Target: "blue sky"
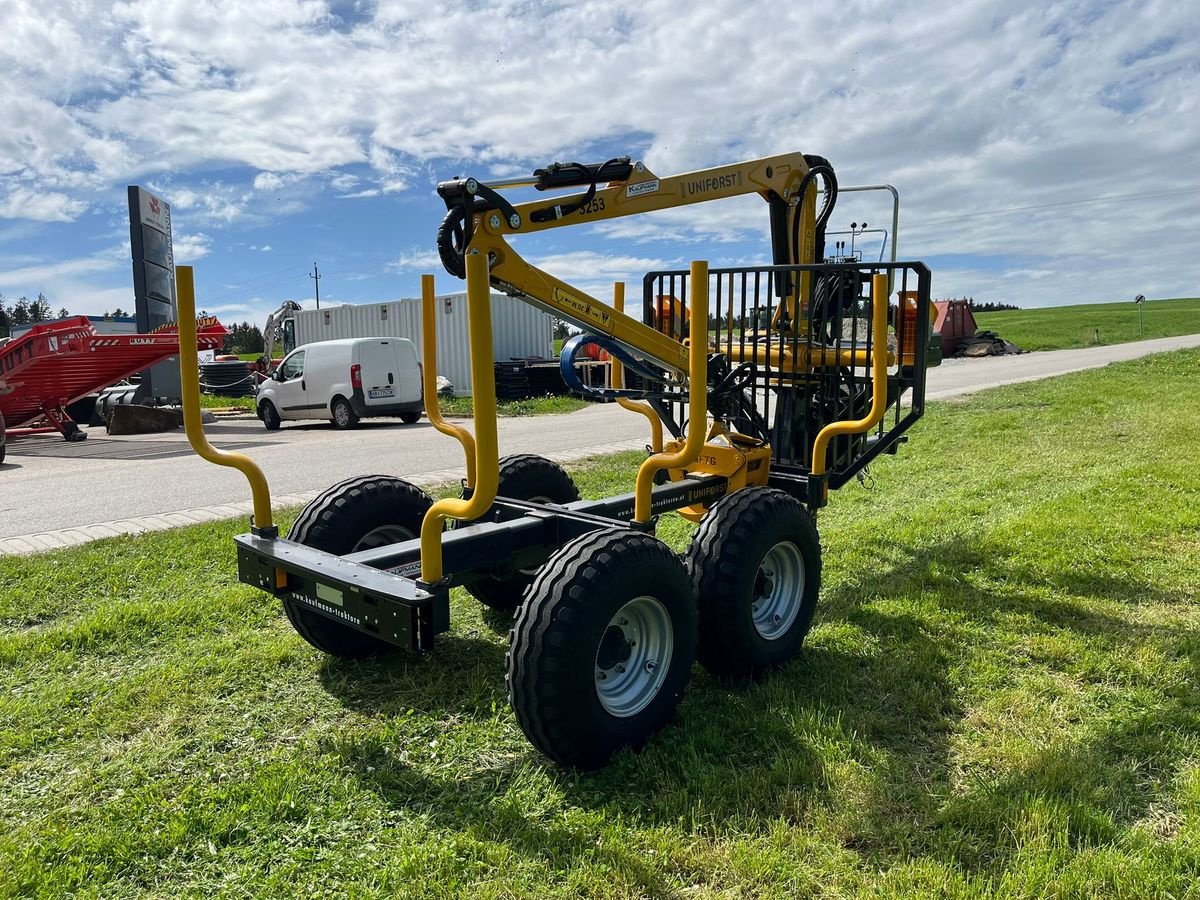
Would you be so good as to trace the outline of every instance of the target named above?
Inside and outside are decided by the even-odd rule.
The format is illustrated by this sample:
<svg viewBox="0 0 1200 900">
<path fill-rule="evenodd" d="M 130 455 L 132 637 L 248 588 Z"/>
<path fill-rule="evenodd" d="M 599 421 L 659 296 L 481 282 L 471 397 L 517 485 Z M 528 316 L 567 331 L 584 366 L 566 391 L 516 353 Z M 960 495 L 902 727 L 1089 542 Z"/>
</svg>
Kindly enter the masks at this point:
<svg viewBox="0 0 1200 900">
<path fill-rule="evenodd" d="M 1200 109 L 1200 18 L 1189 3 L 1053 3 L 1022 9 L 1008 2 L 785 4 L 741 0 L 542 3 L 279 0 L 126 0 L 120 3 L 8 1 L 0 6 L 0 57 L 6 73 L 0 115 L 0 291 L 9 299 L 45 291 L 54 306 L 92 314 L 132 305 L 125 184 L 148 185 L 173 204 L 177 261 L 195 264 L 201 304 L 226 320 L 259 319 L 286 298 L 312 302 L 312 262 L 320 264 L 323 302 L 361 302 L 416 295 L 420 273 L 434 271 L 443 292 L 462 286 L 437 265 L 433 237 L 444 211 L 433 186 L 449 176 L 523 174 L 554 160 L 593 162 L 628 153 L 663 176 L 793 150 L 827 156 L 844 184 L 891 182 L 902 191 L 900 254 L 932 265 L 935 294 L 1036 305 L 1200 295 Z M 516 244 L 524 255 L 567 280 L 607 297 L 612 282 L 702 257 L 715 264 L 767 261 L 765 207 L 755 198 L 546 233 Z M 832 223 L 886 225 L 891 213 L 884 195 L 843 196 Z"/>
</svg>

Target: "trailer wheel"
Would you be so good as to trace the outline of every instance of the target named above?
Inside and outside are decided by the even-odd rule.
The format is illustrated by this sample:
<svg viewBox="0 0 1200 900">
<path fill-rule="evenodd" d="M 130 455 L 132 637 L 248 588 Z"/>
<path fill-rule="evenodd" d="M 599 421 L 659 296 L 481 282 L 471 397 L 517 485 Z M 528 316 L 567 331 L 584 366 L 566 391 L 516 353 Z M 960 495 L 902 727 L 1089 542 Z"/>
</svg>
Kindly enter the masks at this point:
<svg viewBox="0 0 1200 900">
<path fill-rule="evenodd" d="M 281 418 L 273 403 L 269 400 L 265 400 L 259 405 L 260 417 L 268 431 L 278 430 L 281 425 Z"/>
<path fill-rule="evenodd" d="M 600 768 L 620 749 L 640 747 L 672 718 L 683 694 L 695 656 L 697 616 L 693 591 L 682 562 L 664 543 L 648 535 L 627 530 L 589 532 L 561 547 L 537 575 L 515 620 L 506 661 L 509 698 L 520 727 L 531 742 L 552 761 L 580 769 Z"/>
<path fill-rule="evenodd" d="M 340 396 L 336 396 L 331 403 L 331 421 L 336 428 L 343 430 L 355 427 L 359 423 L 359 418 L 354 412 L 348 400 Z"/>
<path fill-rule="evenodd" d="M 558 464 L 546 458 L 531 454 L 506 456 L 500 463 L 497 495 L 513 499 L 562 504 L 580 500 L 579 491 L 568 473 Z M 468 586 L 468 591 L 481 602 L 494 609 L 511 612 L 517 608 L 537 573 L 537 568 L 513 571 L 505 576 L 489 576 Z"/>
<path fill-rule="evenodd" d="M 391 476 L 374 475 L 352 478 L 331 487 L 309 503 L 299 514 L 288 533 L 288 540 L 341 556 L 390 543 L 411 539 L 419 534 L 422 520 L 433 501 L 426 492 L 408 482 Z M 393 645 L 334 620 L 286 597 L 282 601 L 287 617 L 300 636 L 317 649 L 339 658 L 352 659 L 394 652 L 397 648 Z"/>
<path fill-rule="evenodd" d="M 422 414 L 418 411 L 413 411 L 401 413 L 399 417 L 404 424 L 415 424 L 420 418 Z"/>
<path fill-rule="evenodd" d="M 777 489 L 755 487 L 740 490 L 719 500 L 699 524 L 685 560 L 699 601 L 698 659 L 713 675 L 751 678 L 796 656 L 812 624 L 820 588 L 821 550 L 816 527 L 802 502 Z"/>
</svg>

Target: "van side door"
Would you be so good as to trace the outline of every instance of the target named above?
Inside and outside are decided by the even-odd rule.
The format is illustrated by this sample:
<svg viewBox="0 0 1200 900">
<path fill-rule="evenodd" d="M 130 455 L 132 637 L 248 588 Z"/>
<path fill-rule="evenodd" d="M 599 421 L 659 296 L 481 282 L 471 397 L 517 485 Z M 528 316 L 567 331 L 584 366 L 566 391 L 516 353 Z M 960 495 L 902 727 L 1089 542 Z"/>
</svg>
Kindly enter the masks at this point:
<svg viewBox="0 0 1200 900">
<path fill-rule="evenodd" d="M 277 383 L 274 388 L 278 410 L 282 418 L 304 418 L 307 410 L 307 393 L 304 372 L 305 350 L 301 349 L 293 352 L 282 361 L 277 371 Z"/>
</svg>

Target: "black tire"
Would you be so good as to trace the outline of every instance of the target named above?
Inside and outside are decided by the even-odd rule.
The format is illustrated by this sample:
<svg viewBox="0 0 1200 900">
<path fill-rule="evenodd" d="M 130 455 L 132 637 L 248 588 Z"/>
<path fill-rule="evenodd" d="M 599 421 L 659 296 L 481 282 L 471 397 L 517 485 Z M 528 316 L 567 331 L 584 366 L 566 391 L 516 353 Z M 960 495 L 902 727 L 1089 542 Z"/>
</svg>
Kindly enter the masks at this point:
<svg viewBox="0 0 1200 900">
<path fill-rule="evenodd" d="M 420 418 L 422 414 L 418 411 L 413 411 L 401 413 L 399 417 L 404 424 L 415 424 Z"/>
<path fill-rule="evenodd" d="M 811 627 L 820 590 L 821 550 L 817 529 L 803 503 L 778 489 L 754 487 L 742 489 L 719 500 L 699 524 L 685 560 L 699 603 L 698 661 L 712 674 L 730 677 L 754 677 L 795 657 Z"/>
<path fill-rule="evenodd" d="M 268 431 L 278 430 L 281 425 L 281 418 L 273 403 L 268 400 L 264 400 L 260 405 L 260 417 Z"/>
<path fill-rule="evenodd" d="M 684 693 L 696 652 L 697 616 L 693 590 L 682 562 L 666 545 L 651 536 L 631 530 L 603 531 L 586 534 L 561 547 L 540 571 L 514 621 L 506 662 L 508 693 L 518 723 L 533 745 L 556 763 L 584 770 L 602 767 L 621 749 L 639 747 L 671 720 Z M 630 705 L 614 714 L 614 698 L 600 695 L 603 689 L 631 681 L 640 683 L 642 706 Z M 670 659 L 663 670 L 641 656 L 667 647 L 655 635 L 670 635 Z M 649 621 L 632 612 L 624 622 L 617 615 L 644 607 L 658 617 L 659 627 L 638 629 L 636 623 Z M 639 649 L 634 634 L 646 635 Z M 613 681 L 601 680 L 605 671 L 613 674 Z"/>
<path fill-rule="evenodd" d="M 289 530 L 286 539 L 340 556 L 383 543 L 418 535 L 423 517 L 433 501 L 426 492 L 408 482 L 391 476 L 375 475 L 352 478 L 332 486 L 305 506 Z M 285 613 L 298 634 L 314 647 L 337 658 L 354 659 L 395 652 L 395 646 L 323 615 L 309 607 L 285 597 L 283 603 Z"/>
<path fill-rule="evenodd" d="M 548 459 L 532 454 L 506 456 L 500 463 L 497 496 L 520 500 L 535 500 L 560 504 L 570 503 L 580 499 L 579 491 L 568 473 L 558 464 Z M 537 573 L 537 569 L 529 569 L 498 576 L 489 576 L 468 586 L 468 591 L 482 603 L 496 610 L 511 612 L 517 608 Z"/>
<path fill-rule="evenodd" d="M 343 430 L 354 428 L 359 423 L 359 418 L 346 398 L 337 395 L 331 403 L 331 420 L 334 427 Z"/>
</svg>

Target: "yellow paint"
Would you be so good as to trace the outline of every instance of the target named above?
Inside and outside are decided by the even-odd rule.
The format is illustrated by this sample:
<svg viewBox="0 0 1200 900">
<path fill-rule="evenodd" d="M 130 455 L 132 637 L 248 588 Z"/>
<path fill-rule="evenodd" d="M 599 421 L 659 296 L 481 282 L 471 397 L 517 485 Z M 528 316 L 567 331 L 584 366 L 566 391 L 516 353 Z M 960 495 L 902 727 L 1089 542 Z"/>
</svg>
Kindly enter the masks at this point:
<svg viewBox="0 0 1200 900">
<path fill-rule="evenodd" d="M 549 307 L 565 319 L 612 338 L 687 377 L 703 377 L 690 367 L 691 354 L 681 343 L 614 309 L 525 261 L 505 240 L 505 235 L 530 233 L 756 193 L 766 199 L 774 195 L 790 202 L 809 168 L 802 154 L 796 153 L 748 161 L 659 179 L 642 166 L 627 182 L 615 182 L 596 190 L 592 200 L 574 213 L 537 223 L 531 215 L 553 202 L 566 207 L 583 198 L 581 193 L 550 200 L 542 198 L 513 206 L 521 221 L 514 227 L 502 216 L 486 213 L 476 214 L 470 248 L 495 259 L 490 275 L 495 283 L 515 290 Z M 789 211 L 788 235 L 795 217 L 800 217 L 800 256 L 793 263 L 813 263 L 816 192 L 815 183 Z M 798 328 L 804 330 L 804 310 L 796 301 L 796 292 L 806 297 L 811 273 L 804 273 L 794 281 L 794 292 L 784 302 Z"/>
<path fill-rule="evenodd" d="M 635 488 L 635 522 L 646 523 L 651 520 L 653 480 L 656 472 L 671 468 L 686 468 L 696 460 L 703 448 L 706 434 L 707 410 L 706 370 L 707 364 L 709 292 L 708 264 L 704 261 L 692 261 L 690 269 L 692 334 L 689 346 L 689 413 L 688 432 L 682 446 L 673 452 L 656 453 L 642 463 L 637 476 Z"/>
<path fill-rule="evenodd" d="M 881 420 L 886 411 L 888 354 L 887 341 L 888 276 L 876 274 L 872 278 L 872 311 L 873 319 L 872 332 L 874 340 L 871 350 L 872 360 L 872 403 L 867 415 L 860 419 L 830 423 L 821 429 L 814 442 L 811 473 L 815 476 L 825 475 L 827 468 L 827 452 L 830 441 L 837 436 L 867 432 Z"/>
<path fill-rule="evenodd" d="M 699 457 L 685 469 L 670 469 L 669 473 L 672 481 L 679 481 L 687 475 L 721 475 L 728 480 L 727 494 L 751 485 L 762 486 L 768 484 L 771 456 L 771 447 L 750 437 L 726 431 L 719 422 L 714 422 Z M 701 503 L 675 510 L 682 516 L 694 522 L 699 522 L 707 512 L 709 506 Z M 680 442 L 673 442 L 667 449 L 672 452 Z"/>
<path fill-rule="evenodd" d="M 487 255 L 468 251 L 465 261 L 466 267 L 469 339 L 471 360 L 476 452 L 476 482 L 470 499 L 444 498 L 433 504 L 424 517 L 421 529 L 421 580 L 427 583 L 436 583 L 444 577 L 441 537 L 445 521 L 450 518 L 467 521 L 481 517 L 495 501 L 498 485 L 498 442 L 489 277 Z"/>
<path fill-rule="evenodd" d="M 218 450 L 208 440 L 204 432 L 199 401 L 199 380 L 193 269 L 189 266 L 177 266 L 175 270 L 179 324 L 181 388 L 184 427 L 190 444 L 200 457 L 215 464 L 238 469 L 246 477 L 252 491 L 253 505 L 252 525 L 260 529 L 269 529 L 273 524 L 268 483 L 261 469 L 245 454 Z"/>
<path fill-rule="evenodd" d="M 463 447 L 466 459 L 466 479 L 468 487 L 474 488 L 476 477 L 476 450 L 474 437 L 462 427 L 446 422 L 440 413 L 437 390 L 436 303 L 433 275 L 422 275 L 422 358 L 423 391 L 427 416 L 431 424 L 440 432 L 457 439 Z"/>
</svg>

